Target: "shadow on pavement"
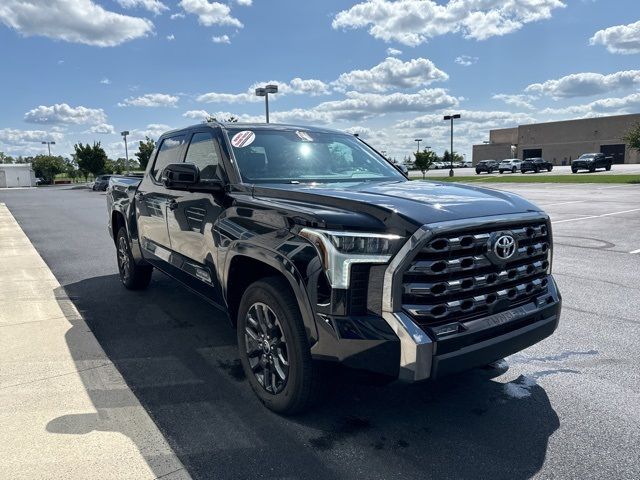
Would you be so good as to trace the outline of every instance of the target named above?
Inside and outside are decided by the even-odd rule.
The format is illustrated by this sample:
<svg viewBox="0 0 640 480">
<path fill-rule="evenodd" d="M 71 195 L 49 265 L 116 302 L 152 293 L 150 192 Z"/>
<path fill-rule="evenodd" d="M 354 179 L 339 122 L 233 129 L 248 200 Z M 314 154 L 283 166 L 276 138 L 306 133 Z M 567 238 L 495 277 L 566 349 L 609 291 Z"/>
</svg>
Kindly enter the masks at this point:
<svg viewBox="0 0 640 480">
<path fill-rule="evenodd" d="M 318 409 L 301 416 L 285 418 L 273 414 L 260 405 L 246 382 L 236 354 L 234 331 L 221 313 L 168 278 L 156 273 L 147 292 L 125 291 L 116 275 L 92 278 L 63 287 L 108 356 L 194 478 L 473 478 L 525 479 L 532 476 L 543 466 L 549 438 L 560 424 L 543 388 L 529 383 L 522 395 L 507 395 L 505 384 L 491 380 L 505 370 L 481 369 L 431 384 L 378 386 L 352 382 L 349 375 L 337 374 L 333 390 Z M 145 440 L 136 436 L 136 427 L 108 423 L 108 409 L 126 407 L 117 391 L 110 391 L 107 384 L 97 388 L 89 372 L 80 372 L 98 414 L 70 415 L 50 421 L 47 430 L 59 433 L 88 433 L 95 429 L 119 431 L 141 445 Z M 77 339 L 78 322 L 67 333 L 68 346 L 77 364 L 87 359 Z M 161 460 L 151 456 L 147 460 L 152 469 Z M 519 388 L 522 379 L 506 385 Z"/>
</svg>

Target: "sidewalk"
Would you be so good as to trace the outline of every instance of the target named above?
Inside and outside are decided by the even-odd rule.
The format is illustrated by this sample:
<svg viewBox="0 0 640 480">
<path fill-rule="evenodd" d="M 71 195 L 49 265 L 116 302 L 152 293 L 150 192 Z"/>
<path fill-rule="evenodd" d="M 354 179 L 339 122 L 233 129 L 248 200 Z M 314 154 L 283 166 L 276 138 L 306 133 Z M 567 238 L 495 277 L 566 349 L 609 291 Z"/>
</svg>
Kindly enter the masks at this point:
<svg viewBox="0 0 640 480">
<path fill-rule="evenodd" d="M 104 352 L 56 279 L 4 204 L 0 205 L 0 479 L 24 479 L 73 478 L 90 479 L 186 479 L 191 478 L 158 429 Z M 72 340 L 76 357 L 71 355 L 68 345 Z"/>
</svg>

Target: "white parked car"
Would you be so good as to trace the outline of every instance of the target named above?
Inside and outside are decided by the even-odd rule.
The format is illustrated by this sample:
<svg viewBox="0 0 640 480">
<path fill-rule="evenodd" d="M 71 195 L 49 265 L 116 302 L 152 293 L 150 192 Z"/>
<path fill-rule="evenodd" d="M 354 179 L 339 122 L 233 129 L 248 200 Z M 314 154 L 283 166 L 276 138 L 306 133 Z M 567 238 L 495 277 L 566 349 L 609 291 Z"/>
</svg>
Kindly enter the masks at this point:
<svg viewBox="0 0 640 480">
<path fill-rule="evenodd" d="M 445 168 L 445 164 L 443 162 L 437 161 L 432 163 L 432 168 L 436 169 L 440 169 Z"/>
<path fill-rule="evenodd" d="M 469 168 L 473 167 L 473 162 L 470 160 L 464 160 L 461 165 L 464 168 Z"/>
<path fill-rule="evenodd" d="M 510 172 L 515 173 L 520 169 L 521 165 L 521 161 L 518 159 L 503 159 L 499 164 L 499 173 L 501 174 L 505 172 Z"/>
</svg>

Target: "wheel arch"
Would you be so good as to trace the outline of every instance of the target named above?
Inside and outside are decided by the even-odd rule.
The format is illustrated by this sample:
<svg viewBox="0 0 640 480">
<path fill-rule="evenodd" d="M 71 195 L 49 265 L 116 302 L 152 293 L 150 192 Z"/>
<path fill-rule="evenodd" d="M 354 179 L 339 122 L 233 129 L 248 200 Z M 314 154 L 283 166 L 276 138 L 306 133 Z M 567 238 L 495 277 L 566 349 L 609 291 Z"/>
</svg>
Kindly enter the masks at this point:
<svg viewBox="0 0 640 480">
<path fill-rule="evenodd" d="M 251 252 L 234 251 L 229 254 L 226 264 L 223 286 L 224 296 L 232 323 L 235 327 L 237 320 L 237 313 L 242 296 L 249 285 L 263 278 L 271 276 L 278 276 L 285 279 L 296 299 L 301 313 L 307 336 L 311 345 L 317 341 L 318 337 L 314 311 L 311 306 L 305 284 L 302 277 L 292 263 L 285 257 L 269 250 L 251 245 Z M 236 246 L 241 250 L 245 249 L 249 246 Z"/>
</svg>

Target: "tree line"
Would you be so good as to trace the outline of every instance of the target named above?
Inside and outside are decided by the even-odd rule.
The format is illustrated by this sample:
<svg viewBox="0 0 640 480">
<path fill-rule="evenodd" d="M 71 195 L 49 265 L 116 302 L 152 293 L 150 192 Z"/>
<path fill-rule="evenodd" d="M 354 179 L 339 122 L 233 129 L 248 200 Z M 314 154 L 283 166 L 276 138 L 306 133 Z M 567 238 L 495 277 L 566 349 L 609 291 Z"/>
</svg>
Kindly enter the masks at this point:
<svg viewBox="0 0 640 480">
<path fill-rule="evenodd" d="M 460 155 L 454 152 L 452 154 L 446 149 L 442 157 L 438 156 L 434 151 L 425 149 L 421 152 L 419 151 L 414 153 L 415 161 L 414 160 L 415 167 L 421 171 L 424 177 L 426 173 L 432 166 L 436 162 L 441 162 L 448 166 L 451 162 L 456 163 L 462 162 L 465 159 Z"/>
<path fill-rule="evenodd" d="M 30 163 L 36 177 L 42 178 L 45 183 L 52 183 L 57 175 L 62 174 L 72 180 L 83 178 L 87 180 L 90 175 L 94 177 L 104 174 L 120 174 L 125 173 L 127 167 L 125 158 L 109 159 L 100 142 L 84 144 L 80 142 L 74 145 L 74 152 L 68 157 L 42 154 L 34 156 L 23 156 L 13 157 L 0 152 L 0 164 L 19 164 Z M 135 159 L 130 158 L 128 167 L 130 171 L 145 170 L 155 145 L 155 141 L 146 136 L 144 141 L 139 142 L 138 150 L 135 154 Z"/>
</svg>

